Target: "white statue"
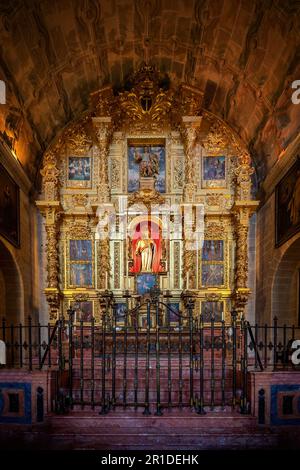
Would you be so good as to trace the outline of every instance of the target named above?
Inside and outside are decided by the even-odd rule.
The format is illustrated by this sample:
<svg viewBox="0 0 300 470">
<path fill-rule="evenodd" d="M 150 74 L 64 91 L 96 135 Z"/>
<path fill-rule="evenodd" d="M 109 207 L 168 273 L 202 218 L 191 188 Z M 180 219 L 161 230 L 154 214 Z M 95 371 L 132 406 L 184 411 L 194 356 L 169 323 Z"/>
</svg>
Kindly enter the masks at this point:
<svg viewBox="0 0 300 470">
<path fill-rule="evenodd" d="M 136 249 L 136 255 L 141 256 L 141 272 L 153 272 L 153 263 L 155 254 L 156 246 L 153 240 L 149 236 L 149 230 L 145 228 L 142 232 L 142 238 L 137 242 Z"/>
</svg>

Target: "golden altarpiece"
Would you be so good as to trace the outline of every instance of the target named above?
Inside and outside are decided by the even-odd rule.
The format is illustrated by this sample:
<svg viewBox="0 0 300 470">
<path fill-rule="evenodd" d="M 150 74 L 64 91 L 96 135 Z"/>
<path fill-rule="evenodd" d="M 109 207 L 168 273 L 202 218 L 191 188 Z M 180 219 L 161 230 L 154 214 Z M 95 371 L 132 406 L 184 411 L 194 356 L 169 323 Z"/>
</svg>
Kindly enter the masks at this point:
<svg viewBox="0 0 300 470">
<path fill-rule="evenodd" d="M 124 303 L 124 292 L 131 296 L 131 303 L 141 296 L 147 296 L 153 287 L 159 287 L 176 309 L 180 309 L 185 292 L 195 298 L 194 315 L 202 314 L 205 322 L 213 315 L 216 321 L 223 319 L 228 323 L 232 307 L 242 313 L 250 293 L 247 286 L 248 266 L 248 220 L 258 204 L 251 199 L 251 159 L 242 142 L 224 123 L 201 107 L 202 95 L 198 90 L 184 84 L 175 87 L 155 69 L 145 65 L 128 79 L 122 90 L 117 92 L 108 86 L 91 95 L 89 111 L 78 121 L 71 124 L 61 133 L 44 155 L 42 171 L 43 191 L 37 205 L 45 219 L 47 267 L 47 284 L 45 291 L 50 311 L 50 321 L 54 322 L 72 306 L 86 322 L 93 316 L 97 322 L 101 320 L 101 299 L 106 292 L 113 293 L 121 323 Z"/>
</svg>

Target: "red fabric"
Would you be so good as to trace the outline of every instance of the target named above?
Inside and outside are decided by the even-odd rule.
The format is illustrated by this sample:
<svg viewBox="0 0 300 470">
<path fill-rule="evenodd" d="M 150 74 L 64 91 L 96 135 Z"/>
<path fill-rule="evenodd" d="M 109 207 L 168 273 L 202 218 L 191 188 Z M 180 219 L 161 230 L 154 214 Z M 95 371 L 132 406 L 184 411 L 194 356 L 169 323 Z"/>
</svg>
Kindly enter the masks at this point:
<svg viewBox="0 0 300 470">
<path fill-rule="evenodd" d="M 162 254 L 162 246 L 160 233 L 159 228 L 157 224 L 149 221 L 148 224 L 149 236 L 155 243 L 156 247 L 153 264 L 153 272 L 156 273 L 163 271 L 160 262 Z M 136 273 L 140 272 L 141 268 L 141 256 L 136 255 L 136 247 L 137 243 L 142 237 L 142 233 L 145 228 L 146 222 L 141 224 L 137 224 L 135 233 L 132 239 L 132 247 L 133 267 L 131 270 L 132 273 Z"/>
</svg>

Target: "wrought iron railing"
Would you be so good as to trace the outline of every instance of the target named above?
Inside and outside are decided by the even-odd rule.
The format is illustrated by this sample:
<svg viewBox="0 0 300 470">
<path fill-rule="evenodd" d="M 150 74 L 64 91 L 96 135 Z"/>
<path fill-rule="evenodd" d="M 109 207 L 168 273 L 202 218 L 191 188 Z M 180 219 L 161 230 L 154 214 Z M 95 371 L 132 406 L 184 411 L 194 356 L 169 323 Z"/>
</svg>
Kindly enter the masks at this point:
<svg viewBox="0 0 300 470">
<path fill-rule="evenodd" d="M 137 302 L 136 308 L 129 308 L 129 294 L 125 298 L 126 308 L 121 322 L 117 314 L 117 304 L 111 295 L 107 295 L 102 303 L 101 323 L 92 318 L 87 321 L 75 321 L 73 309 L 68 310 L 67 317 L 62 317 L 53 325 L 34 324 L 29 317 L 27 324 L 10 325 L 3 319 L 0 334 L 0 338 L 6 343 L 7 357 L 7 367 L 35 369 L 50 369 L 55 379 L 55 398 L 57 411 L 64 410 L 68 407 L 99 407 L 102 414 L 118 407 L 142 407 L 146 416 L 154 409 L 157 415 L 162 415 L 162 408 L 189 406 L 202 415 L 207 408 L 239 407 L 242 413 L 247 413 L 249 409 L 248 386 L 249 370 L 293 370 L 299 367 L 291 362 L 293 340 L 300 339 L 300 327 L 279 325 L 277 319 L 270 325 L 251 325 L 244 319 L 239 319 L 234 311 L 230 323 L 215 321 L 213 315 L 210 322 L 204 322 L 202 317 L 195 312 L 195 304 L 191 297 L 185 299 L 185 305 L 182 311 L 174 310 L 166 298 L 154 295 Z"/>
</svg>

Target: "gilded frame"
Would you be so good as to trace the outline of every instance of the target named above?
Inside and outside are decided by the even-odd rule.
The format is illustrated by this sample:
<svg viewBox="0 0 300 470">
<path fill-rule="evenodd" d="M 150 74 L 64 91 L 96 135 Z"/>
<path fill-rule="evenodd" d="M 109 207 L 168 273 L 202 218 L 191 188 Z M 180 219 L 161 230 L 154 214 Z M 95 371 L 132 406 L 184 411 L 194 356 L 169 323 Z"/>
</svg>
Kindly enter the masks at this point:
<svg viewBox="0 0 300 470">
<path fill-rule="evenodd" d="M 209 289 L 209 290 L 214 289 L 218 290 L 223 289 L 223 290 L 229 288 L 229 284 L 230 278 L 229 268 L 230 264 L 228 259 L 229 255 L 229 241 L 226 236 L 222 237 L 214 236 L 216 237 L 205 237 L 204 241 L 214 240 L 218 240 L 223 241 L 223 261 L 203 260 L 202 255 L 203 251 L 199 249 L 198 257 L 199 263 L 198 280 L 199 278 L 198 284 L 200 290 L 204 290 Z M 202 270 L 203 264 L 206 265 L 210 264 L 215 265 L 223 265 L 223 284 L 214 285 L 216 284 L 208 285 L 202 283 Z"/>
<path fill-rule="evenodd" d="M 207 152 L 202 152 L 200 169 L 201 173 L 200 177 L 201 181 L 201 187 L 204 189 L 225 189 L 228 187 L 229 169 L 229 159 L 226 152 L 221 153 L 206 151 Z M 218 179 L 204 180 L 204 158 L 213 158 L 224 157 L 225 167 L 225 179 Z"/>
<path fill-rule="evenodd" d="M 94 162 L 93 156 L 92 156 L 91 152 L 87 152 L 86 154 L 70 153 L 68 153 L 65 159 L 65 174 L 66 188 L 69 189 L 91 189 L 93 184 Z M 88 180 L 70 180 L 69 177 L 69 164 L 70 158 L 87 159 L 87 157 L 90 161 L 90 179 Z"/>
<path fill-rule="evenodd" d="M 65 285 L 67 289 L 95 289 L 95 254 L 94 239 L 86 237 L 81 237 L 68 237 L 65 242 L 66 244 L 65 250 L 66 254 L 65 273 Z M 71 261 L 70 256 L 70 240 L 88 240 L 91 242 L 91 246 L 92 252 L 91 261 Z M 71 264 L 88 264 L 91 263 L 92 275 L 92 285 L 82 285 L 82 286 L 71 284 Z"/>
</svg>

